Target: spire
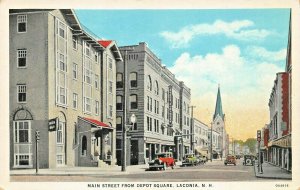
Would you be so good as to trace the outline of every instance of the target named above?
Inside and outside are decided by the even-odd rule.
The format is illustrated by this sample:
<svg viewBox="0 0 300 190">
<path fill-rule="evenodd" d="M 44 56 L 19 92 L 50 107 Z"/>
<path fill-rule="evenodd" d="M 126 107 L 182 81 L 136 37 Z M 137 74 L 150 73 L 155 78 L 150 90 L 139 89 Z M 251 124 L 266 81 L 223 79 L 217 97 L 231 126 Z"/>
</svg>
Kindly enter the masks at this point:
<svg viewBox="0 0 300 190">
<path fill-rule="evenodd" d="M 218 114 L 223 120 L 224 118 L 224 116 L 222 108 L 222 104 L 220 92 L 220 85 L 218 85 L 218 91 L 216 104 L 215 108 L 215 112 L 213 118 L 214 121 Z"/>
</svg>

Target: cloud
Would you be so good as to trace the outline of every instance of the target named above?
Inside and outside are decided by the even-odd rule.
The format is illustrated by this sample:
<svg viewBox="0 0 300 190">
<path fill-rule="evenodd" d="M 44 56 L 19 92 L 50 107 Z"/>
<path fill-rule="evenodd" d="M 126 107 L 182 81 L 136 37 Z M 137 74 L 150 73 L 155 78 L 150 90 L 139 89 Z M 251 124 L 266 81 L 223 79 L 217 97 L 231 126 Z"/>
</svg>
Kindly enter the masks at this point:
<svg viewBox="0 0 300 190">
<path fill-rule="evenodd" d="M 275 62 L 282 61 L 286 59 L 286 54 L 287 50 L 286 48 L 276 51 L 269 51 L 264 48 L 265 47 L 252 46 L 250 48 L 249 46 L 246 50 L 249 56 L 250 56 L 256 59 L 266 60 L 271 62 Z"/>
<path fill-rule="evenodd" d="M 223 104 L 223 111 L 225 112 L 227 120 L 227 128 L 230 133 L 241 139 L 246 138 L 240 134 L 249 135 L 249 127 L 254 132 L 258 129 L 263 127 L 265 123 L 269 123 L 268 112 L 268 102 L 277 72 L 281 72 L 285 69 L 279 66 L 277 62 L 273 62 L 267 59 L 263 61 L 254 59 L 244 55 L 238 46 L 234 45 L 228 45 L 222 49 L 222 53 L 209 53 L 205 55 L 198 55 L 192 56 L 188 53 L 182 53 L 178 58 L 170 69 L 176 76 L 180 80 L 184 81 L 185 84 L 192 89 L 192 103 L 197 107 L 195 110 L 195 117 L 208 124 L 211 122 L 212 117 L 215 107 L 218 84 L 221 86 L 221 93 Z M 266 54 L 268 53 L 281 54 L 281 50 L 277 52 L 270 52 L 263 48 L 257 47 L 254 49 L 264 49 Z M 283 55 L 278 57 L 284 57 Z M 276 60 L 282 60 L 281 58 Z"/>
<path fill-rule="evenodd" d="M 197 36 L 212 35 L 218 35 L 222 34 L 229 38 L 232 38 L 238 40 L 245 41 L 262 40 L 272 33 L 268 30 L 262 29 L 249 29 L 250 27 L 254 27 L 254 23 L 249 20 L 239 20 L 230 22 L 226 22 L 221 20 L 217 20 L 212 24 L 206 24 L 206 23 L 194 25 L 186 26 L 179 30 L 178 32 L 166 31 L 161 32 L 160 35 L 167 41 L 171 44 L 172 48 L 187 47 L 189 42 Z"/>
</svg>

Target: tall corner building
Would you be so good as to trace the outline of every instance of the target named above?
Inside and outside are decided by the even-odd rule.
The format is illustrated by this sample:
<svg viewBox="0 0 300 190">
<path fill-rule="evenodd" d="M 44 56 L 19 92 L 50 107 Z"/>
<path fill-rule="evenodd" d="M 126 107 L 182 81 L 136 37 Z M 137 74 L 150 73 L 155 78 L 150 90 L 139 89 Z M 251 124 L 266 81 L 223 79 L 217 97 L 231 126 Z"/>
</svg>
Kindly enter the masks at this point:
<svg viewBox="0 0 300 190">
<path fill-rule="evenodd" d="M 189 108 L 191 97 L 191 91 L 182 81 L 178 81 L 175 76 L 164 66 L 162 66 L 161 60 L 150 50 L 145 42 L 141 42 L 137 45 L 133 45 L 120 47 L 121 54 L 123 54 L 124 62 L 117 62 L 117 85 L 116 108 L 117 114 L 116 121 L 117 137 L 116 141 L 117 147 L 117 159 L 119 166 L 121 163 L 122 145 L 122 125 L 130 126 L 130 115 L 135 114 L 138 121 L 129 129 L 127 141 L 127 165 L 144 164 L 155 157 L 155 153 L 168 151 L 173 152 L 175 158 L 181 159 L 184 153 L 189 152 L 190 146 L 190 126 L 191 122 Z M 124 68 L 126 68 L 126 76 L 124 76 Z M 177 138 L 178 135 L 182 135 L 182 138 Z M 124 94 L 126 98 L 124 103 Z"/>
<path fill-rule="evenodd" d="M 74 11 L 70 9 L 53 10 L 35 9 L 28 10 L 20 9 L 11 9 L 9 13 L 9 67 L 10 87 L 9 92 L 10 100 L 9 104 L 10 110 L 10 169 L 27 168 L 35 168 L 36 160 L 36 142 L 38 142 L 39 168 L 54 168 L 62 166 L 95 166 L 99 164 L 98 158 L 108 164 L 114 164 L 116 160 L 116 129 L 116 62 L 123 59 L 114 41 L 106 41 L 100 40 L 91 33 L 79 22 Z"/>
</svg>

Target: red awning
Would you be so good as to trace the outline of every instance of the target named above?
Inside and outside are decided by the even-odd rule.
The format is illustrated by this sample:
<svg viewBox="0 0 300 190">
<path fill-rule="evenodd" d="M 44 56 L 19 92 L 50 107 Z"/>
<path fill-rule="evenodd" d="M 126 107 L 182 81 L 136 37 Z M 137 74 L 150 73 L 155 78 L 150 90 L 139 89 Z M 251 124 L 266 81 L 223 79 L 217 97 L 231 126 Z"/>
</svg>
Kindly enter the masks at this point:
<svg viewBox="0 0 300 190">
<path fill-rule="evenodd" d="M 101 127 L 106 128 L 112 129 L 112 127 L 107 124 L 104 123 L 94 119 L 82 117 L 82 119 L 88 122 L 97 127 L 103 128 Z"/>
</svg>

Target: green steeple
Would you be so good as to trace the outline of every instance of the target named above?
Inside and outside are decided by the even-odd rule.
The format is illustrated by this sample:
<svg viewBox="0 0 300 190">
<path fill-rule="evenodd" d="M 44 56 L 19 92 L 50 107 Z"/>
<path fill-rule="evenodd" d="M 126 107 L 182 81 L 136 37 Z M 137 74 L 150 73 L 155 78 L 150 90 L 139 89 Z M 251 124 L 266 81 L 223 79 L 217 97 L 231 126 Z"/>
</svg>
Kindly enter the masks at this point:
<svg viewBox="0 0 300 190">
<path fill-rule="evenodd" d="M 213 118 L 214 121 L 218 114 L 223 120 L 224 118 L 224 116 L 222 108 L 222 104 L 220 92 L 220 86 L 218 86 L 218 91 L 216 104 L 215 108 L 215 112 Z"/>
</svg>

